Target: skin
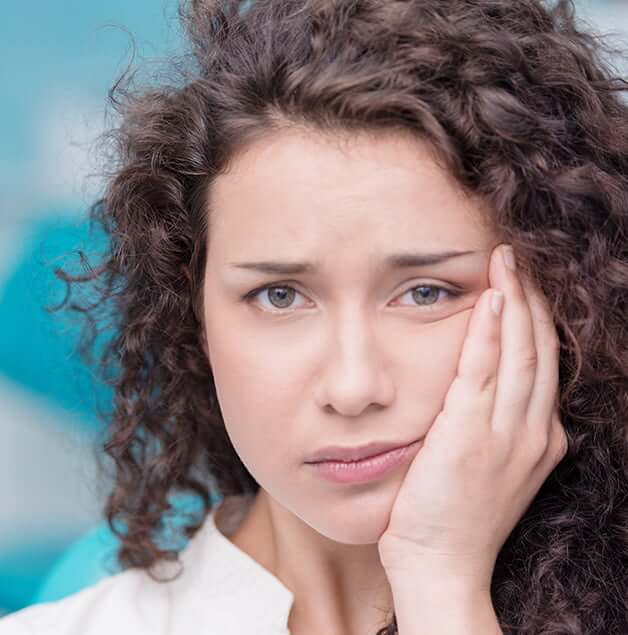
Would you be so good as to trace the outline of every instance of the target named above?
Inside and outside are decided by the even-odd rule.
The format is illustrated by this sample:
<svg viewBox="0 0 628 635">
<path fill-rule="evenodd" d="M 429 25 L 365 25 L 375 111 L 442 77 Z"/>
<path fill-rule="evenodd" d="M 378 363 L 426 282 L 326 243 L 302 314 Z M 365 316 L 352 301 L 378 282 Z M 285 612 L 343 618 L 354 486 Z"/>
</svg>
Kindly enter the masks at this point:
<svg viewBox="0 0 628 635">
<path fill-rule="evenodd" d="M 455 378 L 445 397 L 445 404 L 413 460 L 393 506 L 389 526 L 378 542 L 384 568 L 391 583 L 399 630 L 404 635 L 428 633 L 502 634 L 492 603 L 490 589 L 492 574 L 500 548 L 550 473 L 568 452 L 568 439 L 560 419 L 558 374 L 560 343 L 546 297 L 507 260 L 503 245 L 492 253 L 489 272 L 491 286 L 504 296 L 503 313 L 491 311 L 492 288 L 483 294 L 473 309 Z M 429 603 L 416 604 L 419 597 L 429 597 Z"/>
<path fill-rule="evenodd" d="M 238 454 L 261 487 L 247 517 L 230 539 L 290 588 L 296 598 L 288 625 L 293 634 L 313 632 L 352 633 L 374 632 L 385 623 L 393 604 L 393 587 L 377 544 L 389 525 L 392 510 L 411 463 L 406 462 L 379 480 L 359 485 L 334 484 L 319 478 L 305 462 L 313 451 L 328 444 L 354 446 L 377 440 L 405 443 L 426 437 L 442 409 L 456 374 L 474 305 L 491 285 L 490 258 L 499 240 L 482 219 L 487 210 L 482 201 L 464 196 L 451 177 L 436 164 L 426 145 L 407 135 L 395 133 L 332 138 L 303 130 L 287 130 L 255 143 L 235 159 L 228 172 L 217 177 L 207 197 L 210 228 L 204 287 L 203 345 L 212 370 L 227 431 Z M 474 252 L 436 265 L 384 271 L 377 268 L 385 255 L 398 252 L 438 252 L 451 250 Z M 319 272 L 294 275 L 265 274 L 234 268 L 231 263 L 267 260 L 284 261 L 305 260 L 320 263 Z M 397 511 L 395 538 L 403 537 L 415 518 L 402 519 Z M 405 540 L 396 540 L 387 552 L 392 568 L 399 568 L 393 556 Z M 246 301 L 241 296 L 266 284 L 278 288 L 262 290 Z M 423 301 L 413 288 L 433 288 Z M 460 297 L 449 296 L 446 290 L 460 290 Z"/>
</svg>

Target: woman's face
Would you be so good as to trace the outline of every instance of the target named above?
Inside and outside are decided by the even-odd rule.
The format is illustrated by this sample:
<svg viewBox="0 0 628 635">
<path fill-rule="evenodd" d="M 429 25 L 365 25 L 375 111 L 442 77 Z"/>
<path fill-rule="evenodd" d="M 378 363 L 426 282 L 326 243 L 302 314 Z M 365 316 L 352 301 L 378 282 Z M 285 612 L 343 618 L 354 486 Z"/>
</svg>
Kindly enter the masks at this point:
<svg viewBox="0 0 628 635">
<path fill-rule="evenodd" d="M 204 286 L 206 347 L 227 432 L 244 465 L 271 497 L 320 533 L 336 541 L 351 544 L 375 543 L 386 527 L 392 505 L 409 465 L 403 465 L 378 480 L 358 485 L 336 484 L 322 479 L 306 461 L 313 451 L 328 445 L 357 446 L 373 441 L 409 442 L 425 436 L 440 410 L 456 369 L 472 307 L 488 284 L 489 255 L 499 241 L 480 222 L 480 202 L 465 198 L 417 139 L 399 135 L 355 136 L 343 145 L 319 134 L 292 131 L 276 134 L 271 141 L 259 142 L 236 159 L 230 172 L 218 177 L 211 189 L 209 205 L 211 224 Z M 386 264 L 394 254 L 431 254 L 455 251 L 472 252 L 427 266 Z M 244 263 L 269 262 L 284 264 L 312 263 L 306 272 L 266 273 Z M 274 287 L 243 297 L 266 284 Z"/>
</svg>

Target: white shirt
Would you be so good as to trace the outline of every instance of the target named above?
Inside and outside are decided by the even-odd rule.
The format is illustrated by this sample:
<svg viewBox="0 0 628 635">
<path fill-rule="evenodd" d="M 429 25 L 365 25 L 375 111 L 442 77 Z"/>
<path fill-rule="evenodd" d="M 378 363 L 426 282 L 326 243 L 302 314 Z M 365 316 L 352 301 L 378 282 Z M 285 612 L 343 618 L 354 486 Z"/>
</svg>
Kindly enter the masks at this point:
<svg viewBox="0 0 628 635">
<path fill-rule="evenodd" d="M 289 635 L 288 618 L 294 599 L 292 592 L 276 577 L 227 538 L 241 521 L 253 497 L 247 496 L 232 496 L 224 499 L 208 513 L 203 524 L 179 555 L 185 569 L 176 580 L 161 583 L 153 581 L 144 570 L 130 569 L 115 574 L 58 601 L 29 606 L 0 619 L 0 635 L 281 635 Z M 163 577 L 169 577 L 181 568 L 169 561 L 156 570 Z M 218 518 L 215 512 L 222 508 Z"/>
</svg>

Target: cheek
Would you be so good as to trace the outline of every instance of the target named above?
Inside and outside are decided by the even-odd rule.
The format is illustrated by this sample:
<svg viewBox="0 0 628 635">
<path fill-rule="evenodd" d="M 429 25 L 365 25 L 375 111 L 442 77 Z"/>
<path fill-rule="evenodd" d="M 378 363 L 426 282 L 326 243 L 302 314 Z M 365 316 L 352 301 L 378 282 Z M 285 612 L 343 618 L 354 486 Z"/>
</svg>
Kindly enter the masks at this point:
<svg viewBox="0 0 628 635">
<path fill-rule="evenodd" d="M 304 336 L 298 324 L 286 323 L 269 327 L 250 328 L 241 321 L 233 320 L 233 329 L 207 329 L 208 353 L 225 420 L 230 412 L 237 413 L 242 420 L 263 423 L 287 420 L 277 418 L 282 414 L 294 419 L 296 404 L 303 404 L 304 395 L 312 369 L 320 352 L 320 348 L 313 337 Z"/>
<path fill-rule="evenodd" d="M 276 453 L 269 451 L 269 443 L 276 449 L 281 449 L 282 440 L 288 441 L 287 427 L 291 421 L 295 420 L 294 411 L 295 404 L 303 402 L 289 378 L 294 376 L 286 370 L 286 353 L 273 353 L 273 349 L 264 347 L 258 337 L 256 343 L 246 341 L 241 334 L 230 334 L 223 331 L 219 333 L 207 333 L 209 356 L 218 400 L 227 432 L 240 458 L 254 476 L 265 461 L 271 462 Z"/>
<path fill-rule="evenodd" d="M 258 420 L 262 417 L 267 418 L 266 413 L 274 413 L 291 399 L 302 396 L 297 394 L 296 387 L 302 383 L 296 377 L 296 370 L 304 367 L 304 351 L 296 346 L 287 344 L 285 338 L 277 337 L 273 339 L 258 334 L 248 339 L 245 332 L 241 331 L 228 336 L 223 332 L 213 337 L 209 334 L 208 341 L 212 369 L 217 389 L 225 403 L 223 413 L 232 408 L 249 420 L 249 415 Z"/>
<path fill-rule="evenodd" d="M 446 394 L 457 373 L 457 368 L 464 341 L 469 316 L 469 312 L 458 314 L 447 320 L 432 325 L 413 337 L 410 344 L 406 343 L 405 350 L 406 368 L 404 382 L 410 382 L 406 389 L 417 412 L 423 413 L 426 419 L 433 420 L 442 408 Z"/>
</svg>

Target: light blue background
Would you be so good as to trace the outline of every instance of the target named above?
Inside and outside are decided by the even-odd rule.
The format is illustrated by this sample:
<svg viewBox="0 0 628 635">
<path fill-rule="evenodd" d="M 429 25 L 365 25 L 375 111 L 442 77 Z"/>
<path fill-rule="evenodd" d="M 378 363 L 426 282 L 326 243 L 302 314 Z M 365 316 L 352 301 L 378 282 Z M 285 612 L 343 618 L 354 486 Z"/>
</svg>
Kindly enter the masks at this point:
<svg viewBox="0 0 628 635">
<path fill-rule="evenodd" d="M 109 0 L 102 2 L 63 0 L 56 2 L 3 2 L 0 24 L 0 221 L 0 430 L 0 616 L 36 601 L 43 580 L 57 562 L 55 584 L 67 574 L 62 555 L 83 533 L 90 531 L 92 549 L 112 547 L 111 538 L 102 527 L 100 514 L 108 483 L 97 481 L 92 449 L 100 428 L 94 412 L 98 401 L 105 405 L 111 394 L 101 386 L 95 385 L 90 373 L 79 363 L 75 350 L 77 325 L 58 314 L 47 315 L 42 307 L 62 300 L 65 286 L 52 275 L 53 266 L 78 262 L 71 252 L 81 248 L 92 254 L 99 245 L 87 243 L 86 209 L 103 186 L 98 178 L 88 176 L 98 168 L 97 157 L 90 155 L 89 144 L 110 121 L 104 119 L 107 92 L 131 58 L 131 32 L 137 46 L 135 63 L 144 67 L 140 79 L 159 67 L 149 61 L 181 50 L 181 37 L 176 16 L 176 0 Z M 604 31 L 611 30 L 624 37 L 628 32 L 628 4 L 617 1 L 592 0 L 578 3 L 582 15 Z M 81 571 L 72 570 L 75 585 L 81 586 L 102 573 L 81 542 L 74 551 L 85 564 Z"/>
<path fill-rule="evenodd" d="M 87 242 L 86 208 L 101 190 L 99 178 L 88 176 L 99 169 L 98 159 L 88 146 L 104 127 L 107 91 L 132 58 L 132 37 L 135 41 L 135 63 L 141 65 L 145 76 L 158 68 L 151 60 L 179 51 L 181 40 L 174 0 L 109 0 L 102 2 L 63 0 L 59 2 L 3 2 L 0 23 L 0 76 L 3 94 L 0 100 L 0 373 L 0 427 L 3 431 L 0 457 L 0 614 L 29 605 L 44 575 L 68 545 L 88 529 L 107 538 L 98 523 L 107 483 L 98 483 L 91 449 L 100 426 L 95 414 L 97 399 L 106 406 L 111 393 L 95 383 L 76 355 L 77 324 L 62 313 L 48 315 L 42 307 L 60 302 L 66 287 L 52 275 L 53 266 L 69 266 L 78 273 L 78 259 L 70 252 L 81 248 L 92 254 L 99 244 Z"/>
</svg>

